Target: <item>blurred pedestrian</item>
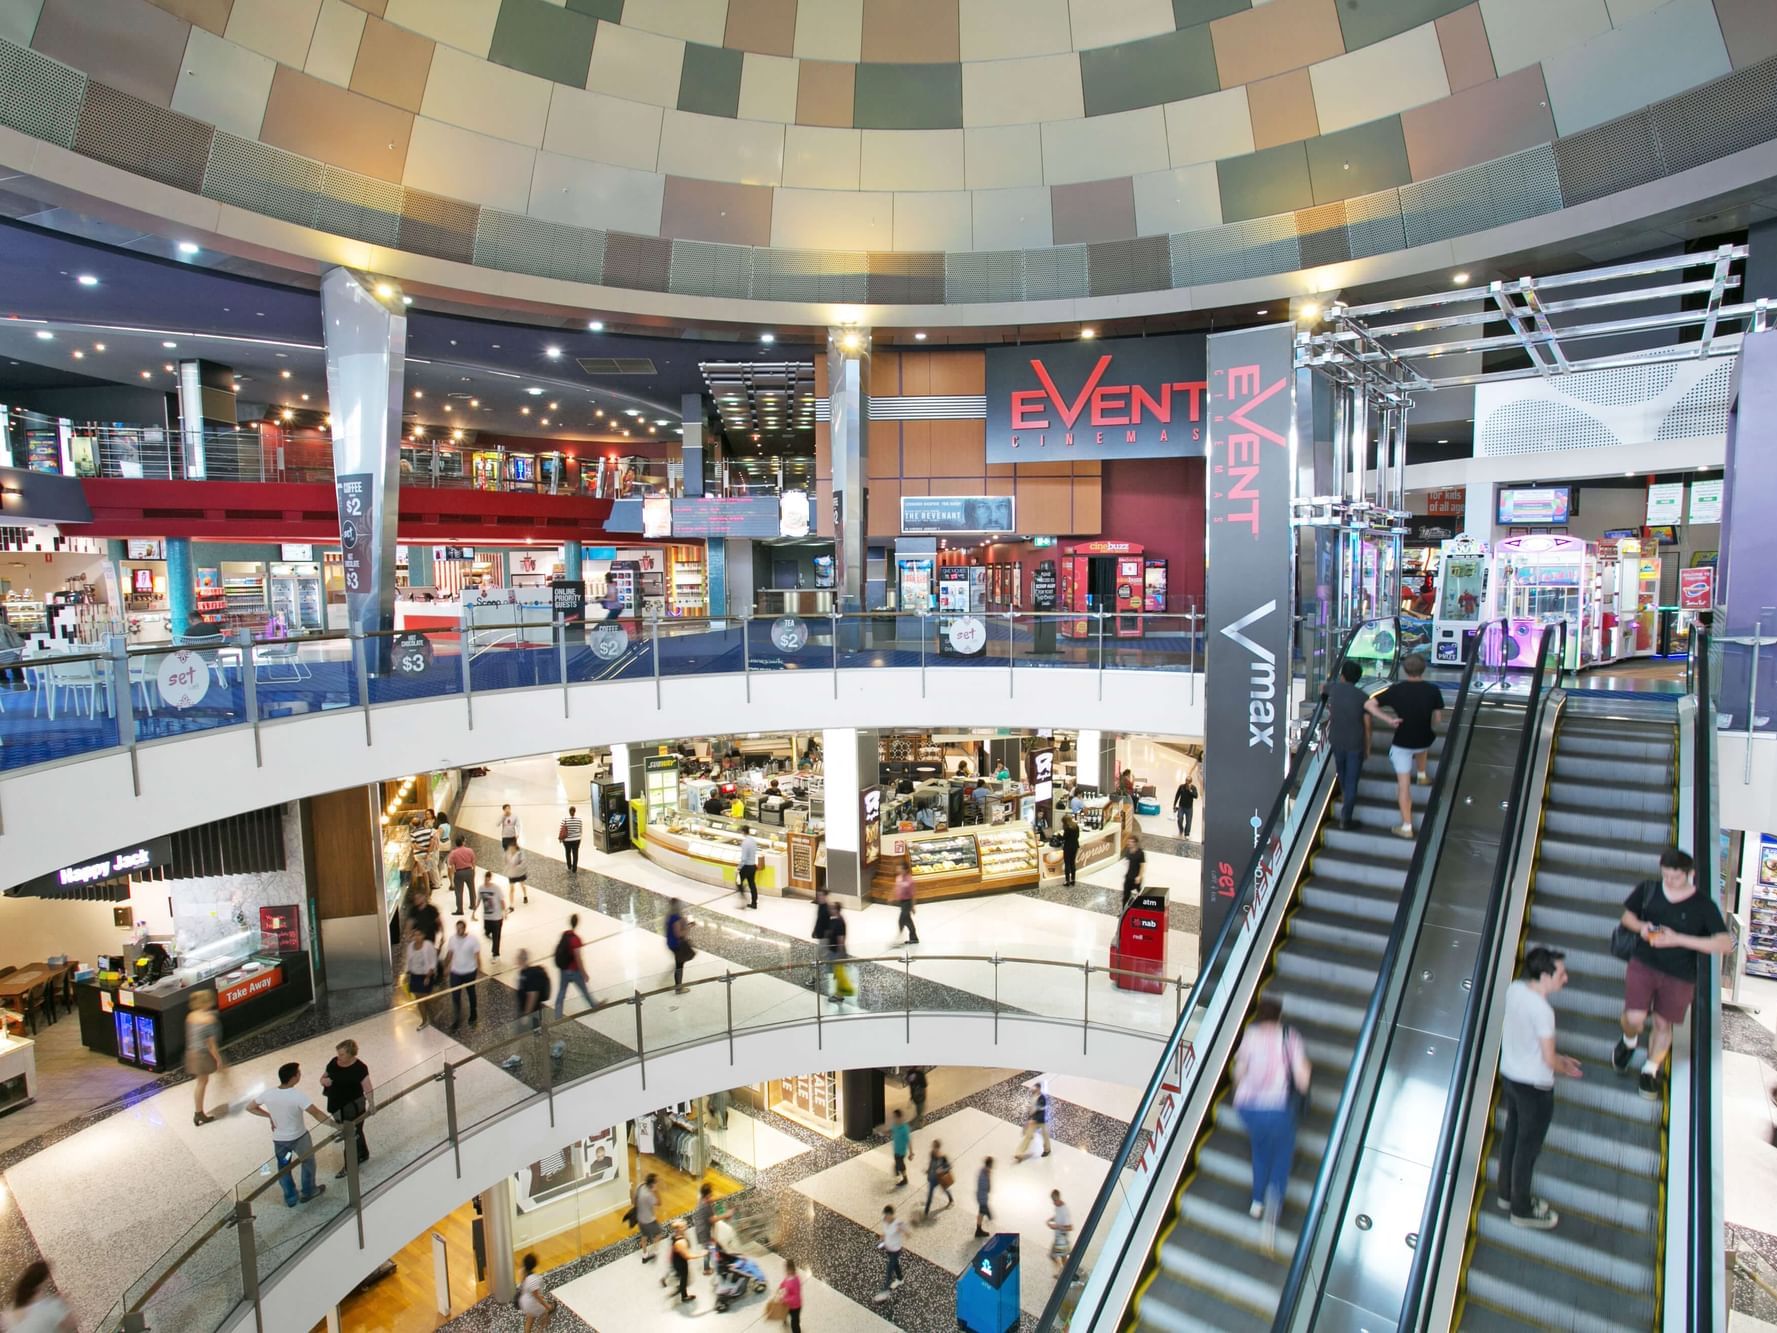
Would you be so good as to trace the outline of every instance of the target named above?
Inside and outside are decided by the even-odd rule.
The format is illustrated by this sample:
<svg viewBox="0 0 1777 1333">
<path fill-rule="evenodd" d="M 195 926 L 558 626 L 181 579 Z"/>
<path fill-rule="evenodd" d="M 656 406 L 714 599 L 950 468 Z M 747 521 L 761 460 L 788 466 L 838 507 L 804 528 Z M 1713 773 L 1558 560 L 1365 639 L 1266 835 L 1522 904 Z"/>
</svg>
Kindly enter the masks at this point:
<svg viewBox="0 0 1777 1333">
<path fill-rule="evenodd" d="M 578 920 L 577 914 L 570 914 L 568 926 L 559 939 L 555 950 L 554 961 L 558 970 L 558 986 L 555 997 L 555 1015 L 558 1020 L 562 1017 L 569 987 L 577 986 L 589 1010 L 595 1003 L 587 985 L 587 977 L 581 957 L 582 942 L 576 931 Z"/>
<path fill-rule="evenodd" d="M 1273 997 L 1263 996 L 1256 1002 L 1254 1018 L 1243 1035 L 1235 1055 L 1233 1104 L 1248 1133 L 1252 1164 L 1250 1216 L 1265 1223 L 1264 1243 L 1268 1251 L 1273 1248 L 1277 1222 L 1289 1180 L 1298 1126 L 1298 1108 L 1310 1088 L 1311 1068 L 1301 1035 L 1283 1024 L 1281 1003 Z"/>
<path fill-rule="evenodd" d="M 801 1333 L 801 1315 L 803 1304 L 801 1281 L 795 1260 L 785 1258 L 785 1274 L 778 1287 L 777 1296 L 784 1308 L 788 1321 L 789 1333 Z"/>
<path fill-rule="evenodd" d="M 683 982 L 684 965 L 696 955 L 689 938 L 689 924 L 681 901 L 675 898 L 670 901 L 664 932 L 665 941 L 673 960 L 673 978 L 676 993 L 684 993 L 689 989 Z"/>
<path fill-rule="evenodd" d="M 897 873 L 894 888 L 894 892 L 899 911 L 896 932 L 896 943 L 904 932 L 908 944 L 920 943 L 914 919 L 914 907 L 916 891 L 915 880 L 908 865 L 903 863 Z"/>
<path fill-rule="evenodd" d="M 521 835 L 521 827 L 519 819 L 513 812 L 510 804 L 502 804 L 498 828 L 502 850 L 517 846 Z"/>
<path fill-rule="evenodd" d="M 343 1145 L 344 1127 L 352 1126 L 357 1158 L 360 1165 L 370 1157 L 363 1126 L 363 1117 L 369 1113 L 372 1093 L 372 1083 L 367 1065 L 359 1059 L 357 1042 L 348 1038 L 336 1044 L 336 1056 L 328 1061 L 321 1079 L 327 1111 L 342 1129 L 342 1154 L 351 1150 Z M 334 1179 L 346 1178 L 348 1168 L 343 1162 Z"/>
<path fill-rule="evenodd" d="M 522 1333 L 541 1333 L 547 1327 L 556 1307 L 556 1301 L 544 1290 L 541 1276 L 537 1273 L 538 1261 L 536 1253 L 525 1254 L 523 1261 L 523 1277 L 520 1283 L 516 1303 L 518 1311 L 523 1318 Z"/>
<path fill-rule="evenodd" d="M 523 894 L 523 901 L 528 903 L 528 864 L 523 848 L 515 843 L 504 850 L 504 865 L 509 891 L 509 906 L 514 909 L 520 900 L 518 895 Z"/>
<path fill-rule="evenodd" d="M 941 1151 L 941 1143 L 934 1139 L 928 1150 L 926 1173 L 928 1189 L 923 1216 L 928 1217 L 936 1192 L 941 1189 L 946 1195 L 946 1208 L 954 1205 L 954 1198 L 951 1188 L 954 1179 L 950 1161 Z"/>
<path fill-rule="evenodd" d="M 25 1266 L 12 1289 L 10 1309 L 5 1313 L 4 1326 L 10 1333 L 78 1333 L 78 1326 L 74 1315 L 66 1303 L 50 1285 L 50 1268 L 43 1260 L 35 1260 Z"/>
<path fill-rule="evenodd" d="M 1052 1213 L 1046 1224 L 1052 1233 L 1050 1255 L 1054 1273 L 1059 1275 L 1071 1250 L 1073 1228 L 1071 1213 L 1058 1189 L 1051 1190 Z"/>
<path fill-rule="evenodd" d="M 492 960 L 500 959 L 500 946 L 504 920 L 507 914 L 507 899 L 490 870 L 486 872 L 479 892 L 477 906 L 481 916 L 484 932 L 489 941 Z"/>
<path fill-rule="evenodd" d="M 1021 1161 L 1035 1136 L 1040 1135 L 1043 1146 L 1041 1156 L 1046 1157 L 1051 1155 L 1051 1141 L 1049 1127 L 1050 1101 L 1044 1085 L 1040 1081 L 1035 1089 L 1022 1134 L 1014 1158 L 1015 1162 Z"/>
<path fill-rule="evenodd" d="M 455 839 L 455 845 L 448 854 L 446 859 L 450 874 L 450 881 L 454 897 L 454 914 L 463 915 L 465 896 L 473 896 L 476 859 L 474 851 L 467 844 L 465 835 L 458 834 Z"/>
<path fill-rule="evenodd" d="M 993 1218 L 990 1207 L 991 1177 L 994 1160 L 990 1156 L 984 1158 L 978 1172 L 976 1184 L 977 1220 L 974 1234 L 976 1238 L 984 1238 L 990 1234 L 985 1228 L 986 1223 L 992 1222 Z"/>
<path fill-rule="evenodd" d="M 186 1023 L 185 1066 L 194 1079 L 194 1125 L 201 1126 L 219 1118 L 205 1111 L 205 1096 L 209 1078 L 223 1067 L 219 1046 L 221 1026 L 216 1010 L 216 993 L 212 990 L 200 989 L 192 992 Z"/>
<path fill-rule="evenodd" d="M 906 1162 L 910 1152 L 910 1129 L 901 1110 L 897 1108 L 892 1114 L 890 1134 L 897 1188 L 905 1186 L 908 1182 Z"/>
<path fill-rule="evenodd" d="M 872 1299 L 878 1303 L 887 1301 L 894 1290 L 903 1283 L 901 1253 L 905 1243 L 905 1226 L 896 1216 L 893 1206 L 885 1206 L 882 1211 L 881 1237 L 877 1248 L 885 1254 L 885 1267 L 882 1287 Z"/>
<path fill-rule="evenodd" d="M 417 1027 L 424 1029 L 429 1022 L 426 1000 L 433 993 L 438 975 L 439 954 L 437 948 L 429 938 L 416 928 L 409 942 L 406 965 L 409 990 L 420 1018 Z"/>
</svg>

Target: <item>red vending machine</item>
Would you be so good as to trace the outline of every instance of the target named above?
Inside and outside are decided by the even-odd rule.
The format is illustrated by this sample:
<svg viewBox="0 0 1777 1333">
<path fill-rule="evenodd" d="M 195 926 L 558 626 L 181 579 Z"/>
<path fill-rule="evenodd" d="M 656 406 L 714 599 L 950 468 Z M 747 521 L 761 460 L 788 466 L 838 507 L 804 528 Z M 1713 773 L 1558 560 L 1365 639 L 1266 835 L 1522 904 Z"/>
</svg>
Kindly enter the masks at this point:
<svg viewBox="0 0 1777 1333">
<path fill-rule="evenodd" d="M 1110 952 L 1110 968 L 1115 969 L 1113 979 L 1118 988 L 1153 993 L 1162 992 L 1166 972 L 1167 902 L 1164 891 L 1146 891 L 1137 895 L 1123 913 Z"/>
<path fill-rule="evenodd" d="M 1096 613 L 1102 611 L 1114 615 L 1111 631 L 1116 637 L 1141 637 L 1145 590 L 1143 548 L 1138 544 L 1116 541 L 1097 541 L 1079 544 L 1065 550 L 1060 559 L 1060 608 L 1065 612 Z M 1062 632 L 1066 637 L 1083 638 L 1097 635 L 1097 627 L 1090 618 L 1063 620 Z"/>
</svg>

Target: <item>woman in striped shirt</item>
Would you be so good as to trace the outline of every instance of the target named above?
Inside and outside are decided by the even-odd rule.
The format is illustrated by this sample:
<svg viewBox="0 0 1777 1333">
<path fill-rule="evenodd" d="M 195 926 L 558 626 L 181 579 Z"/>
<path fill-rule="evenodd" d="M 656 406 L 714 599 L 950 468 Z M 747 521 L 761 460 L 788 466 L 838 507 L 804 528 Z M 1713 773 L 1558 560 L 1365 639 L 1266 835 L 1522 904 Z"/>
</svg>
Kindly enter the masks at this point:
<svg viewBox="0 0 1777 1333">
<path fill-rule="evenodd" d="M 412 884 L 424 887 L 429 893 L 432 887 L 433 851 L 435 832 L 426 814 L 414 815 L 409 834 Z"/>
<path fill-rule="evenodd" d="M 570 873 L 577 873 L 580 847 L 583 830 L 582 822 L 577 816 L 576 807 L 570 806 L 566 817 L 562 820 L 558 833 L 558 839 L 562 843 L 567 868 Z"/>
</svg>

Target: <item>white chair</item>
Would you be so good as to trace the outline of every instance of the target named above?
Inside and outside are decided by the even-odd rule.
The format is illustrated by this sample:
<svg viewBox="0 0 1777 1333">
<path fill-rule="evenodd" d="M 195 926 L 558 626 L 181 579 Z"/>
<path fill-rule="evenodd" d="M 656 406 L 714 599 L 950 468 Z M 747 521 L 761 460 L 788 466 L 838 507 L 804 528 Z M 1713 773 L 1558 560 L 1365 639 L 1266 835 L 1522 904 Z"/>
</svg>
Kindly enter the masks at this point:
<svg viewBox="0 0 1777 1333">
<path fill-rule="evenodd" d="M 300 646 L 293 642 L 276 642 L 256 646 L 253 651 L 256 681 L 260 683 L 294 683 L 309 680 L 313 674 L 300 655 Z"/>
<path fill-rule="evenodd" d="M 49 718 L 54 721 L 59 696 L 66 690 L 77 702 L 84 698 L 84 711 L 89 718 L 96 716 L 99 692 L 108 686 L 108 675 L 101 672 L 99 663 L 91 659 L 64 662 L 51 659 L 47 664 L 49 684 Z"/>
</svg>

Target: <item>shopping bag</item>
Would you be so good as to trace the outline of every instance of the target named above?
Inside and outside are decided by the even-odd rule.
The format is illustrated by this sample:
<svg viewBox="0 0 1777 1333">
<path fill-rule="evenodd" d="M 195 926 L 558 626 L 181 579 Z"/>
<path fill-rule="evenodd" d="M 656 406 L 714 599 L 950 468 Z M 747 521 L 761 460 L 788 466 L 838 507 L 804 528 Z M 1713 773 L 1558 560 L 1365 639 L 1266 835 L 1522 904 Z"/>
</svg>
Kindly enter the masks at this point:
<svg viewBox="0 0 1777 1333">
<path fill-rule="evenodd" d="M 834 965 L 834 982 L 835 992 L 842 997 L 850 998 L 856 994 L 856 983 L 851 969 L 844 965 Z"/>
<path fill-rule="evenodd" d="M 767 1303 L 765 1309 L 765 1318 L 772 1322 L 784 1322 L 788 1315 L 788 1308 L 783 1298 L 774 1296 Z"/>
</svg>

